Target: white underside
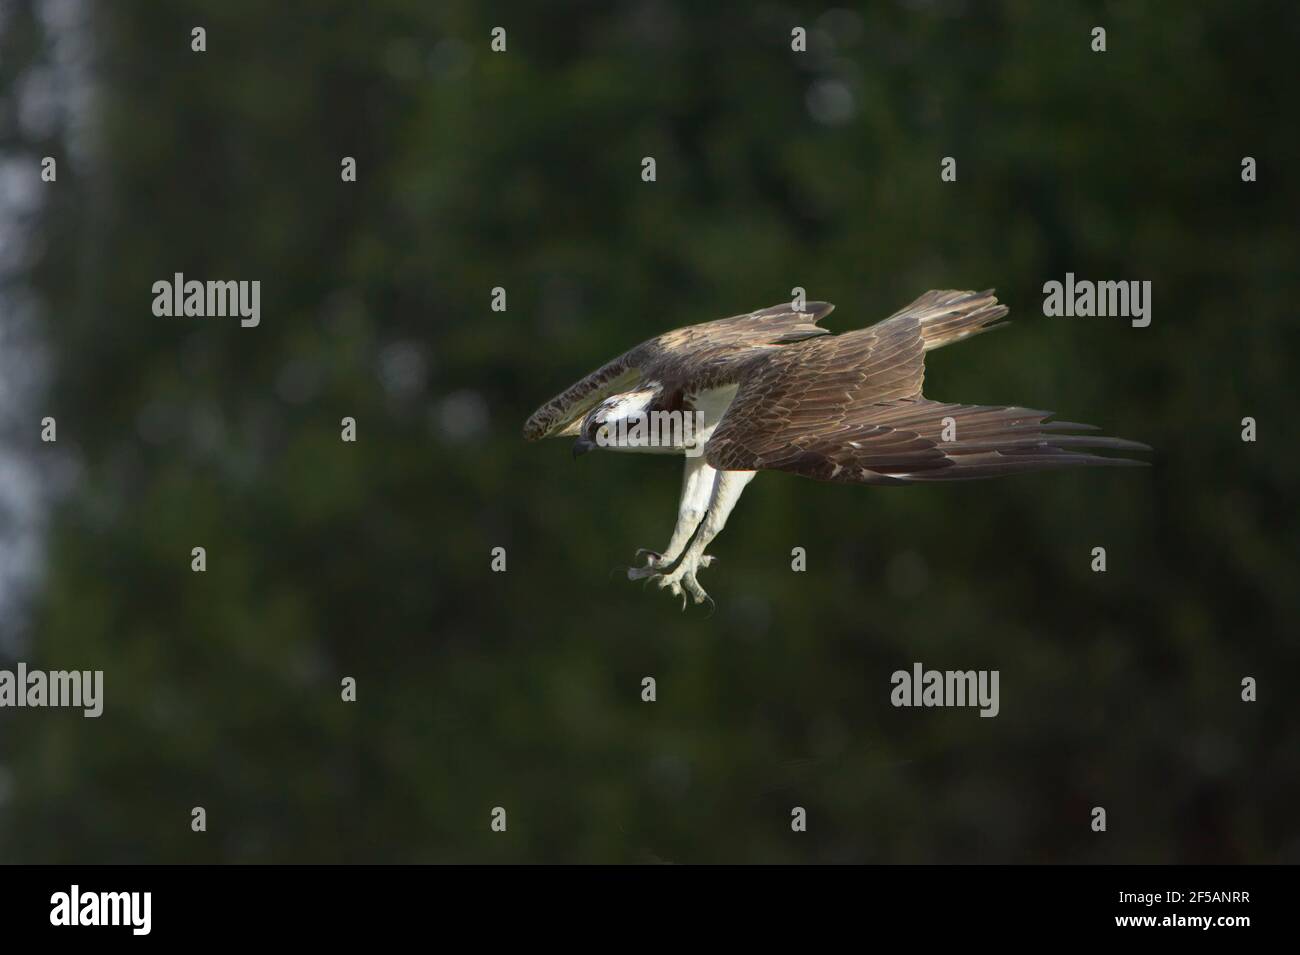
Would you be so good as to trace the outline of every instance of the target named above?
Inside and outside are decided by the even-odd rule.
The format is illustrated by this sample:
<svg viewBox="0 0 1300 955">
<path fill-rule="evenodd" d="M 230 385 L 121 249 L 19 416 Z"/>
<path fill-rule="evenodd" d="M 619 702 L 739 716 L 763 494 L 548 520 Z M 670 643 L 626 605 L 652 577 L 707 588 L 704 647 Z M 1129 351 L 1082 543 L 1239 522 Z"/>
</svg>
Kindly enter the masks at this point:
<svg viewBox="0 0 1300 955">
<path fill-rule="evenodd" d="M 690 396 L 690 402 L 702 415 L 704 423 L 700 433 L 700 442 L 706 442 L 711 436 L 735 398 L 739 385 L 733 384 L 712 389 Z"/>
<path fill-rule="evenodd" d="M 693 448 L 699 448 L 707 442 L 721 421 L 736 395 L 738 385 L 732 384 L 687 395 L 687 407 L 699 413 L 698 425 L 694 429 Z M 686 447 L 681 443 L 671 444 L 639 445 L 611 445 L 605 450 L 633 453 L 680 455 L 686 453 Z M 641 391 L 628 394 L 626 399 L 614 406 L 610 419 L 632 415 L 640 411 L 651 400 L 645 395 L 654 393 Z"/>
</svg>

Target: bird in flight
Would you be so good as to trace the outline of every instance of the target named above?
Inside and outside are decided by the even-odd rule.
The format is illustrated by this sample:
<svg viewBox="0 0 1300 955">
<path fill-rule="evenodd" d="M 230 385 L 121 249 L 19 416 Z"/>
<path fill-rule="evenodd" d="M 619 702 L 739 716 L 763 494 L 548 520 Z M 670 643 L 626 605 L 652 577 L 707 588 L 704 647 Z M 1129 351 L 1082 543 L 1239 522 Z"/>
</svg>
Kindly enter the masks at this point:
<svg viewBox="0 0 1300 955">
<path fill-rule="evenodd" d="M 1097 454 L 1098 450 L 1150 451 L 1144 444 L 1095 434 L 1093 426 L 1048 420 L 1053 413 L 1020 407 L 953 404 L 923 397 L 924 353 L 996 327 L 1009 310 L 989 292 L 932 291 L 871 327 L 833 335 L 818 324 L 835 306 L 824 302 L 790 303 L 670 331 L 642 343 L 582 379 L 540 407 L 524 424 L 524 438 L 574 437 L 574 457 L 593 448 L 685 455 L 685 469 L 676 526 L 664 551 L 637 550 L 645 564 L 627 569 L 630 579 L 652 579 L 685 602 L 709 600 L 696 575 L 714 559 L 704 551 L 724 527 L 743 490 L 759 470 L 784 471 L 827 482 L 888 485 L 975 479 L 1069 467 L 1143 465 L 1143 461 Z"/>
</svg>

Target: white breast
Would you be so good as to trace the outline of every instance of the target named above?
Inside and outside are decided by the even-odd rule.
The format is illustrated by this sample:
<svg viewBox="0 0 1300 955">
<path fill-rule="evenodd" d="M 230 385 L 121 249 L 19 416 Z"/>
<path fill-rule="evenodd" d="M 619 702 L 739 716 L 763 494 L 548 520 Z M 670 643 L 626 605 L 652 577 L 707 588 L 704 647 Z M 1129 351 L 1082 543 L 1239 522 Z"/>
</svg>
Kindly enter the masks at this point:
<svg viewBox="0 0 1300 955">
<path fill-rule="evenodd" d="M 688 396 L 688 401 L 701 415 L 702 420 L 698 439 L 703 442 L 709 439 L 734 399 L 738 388 L 736 383 L 707 390 Z"/>
</svg>

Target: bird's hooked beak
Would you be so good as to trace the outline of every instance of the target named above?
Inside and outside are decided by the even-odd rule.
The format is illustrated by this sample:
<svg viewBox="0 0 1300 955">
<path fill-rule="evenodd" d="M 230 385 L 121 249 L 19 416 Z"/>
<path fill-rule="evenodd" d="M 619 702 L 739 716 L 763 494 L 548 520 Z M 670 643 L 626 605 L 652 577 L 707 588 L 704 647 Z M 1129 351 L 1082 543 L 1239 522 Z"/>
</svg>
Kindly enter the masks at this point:
<svg viewBox="0 0 1300 955">
<path fill-rule="evenodd" d="M 581 436 L 576 439 L 572 448 L 572 456 L 575 459 L 597 447 L 595 442 Z"/>
</svg>

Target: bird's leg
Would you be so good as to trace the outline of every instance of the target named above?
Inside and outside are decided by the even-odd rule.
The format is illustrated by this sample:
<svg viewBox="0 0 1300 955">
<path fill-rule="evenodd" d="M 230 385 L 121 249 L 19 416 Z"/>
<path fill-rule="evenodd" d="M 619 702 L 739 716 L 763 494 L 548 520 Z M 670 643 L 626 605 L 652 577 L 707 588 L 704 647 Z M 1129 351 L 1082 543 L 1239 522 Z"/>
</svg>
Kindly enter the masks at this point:
<svg viewBox="0 0 1300 955">
<path fill-rule="evenodd" d="M 694 534 L 708 507 L 718 471 L 706 464 L 702 455 L 686 457 L 678 519 L 667 548 L 662 554 L 645 549 L 638 550 L 636 557 L 647 555 L 646 565 L 628 569 L 628 578 L 634 580 L 657 575 L 677 561 Z"/>
<path fill-rule="evenodd" d="M 657 580 L 658 586 L 683 597 L 683 608 L 688 594 L 698 605 L 709 597 L 695 578 L 698 569 L 708 566 L 712 559 L 704 554 L 704 550 L 721 531 L 745 487 L 755 476 L 755 471 L 722 471 L 718 473 L 708 508 L 696 531 L 675 567 L 662 573 Z"/>
</svg>

